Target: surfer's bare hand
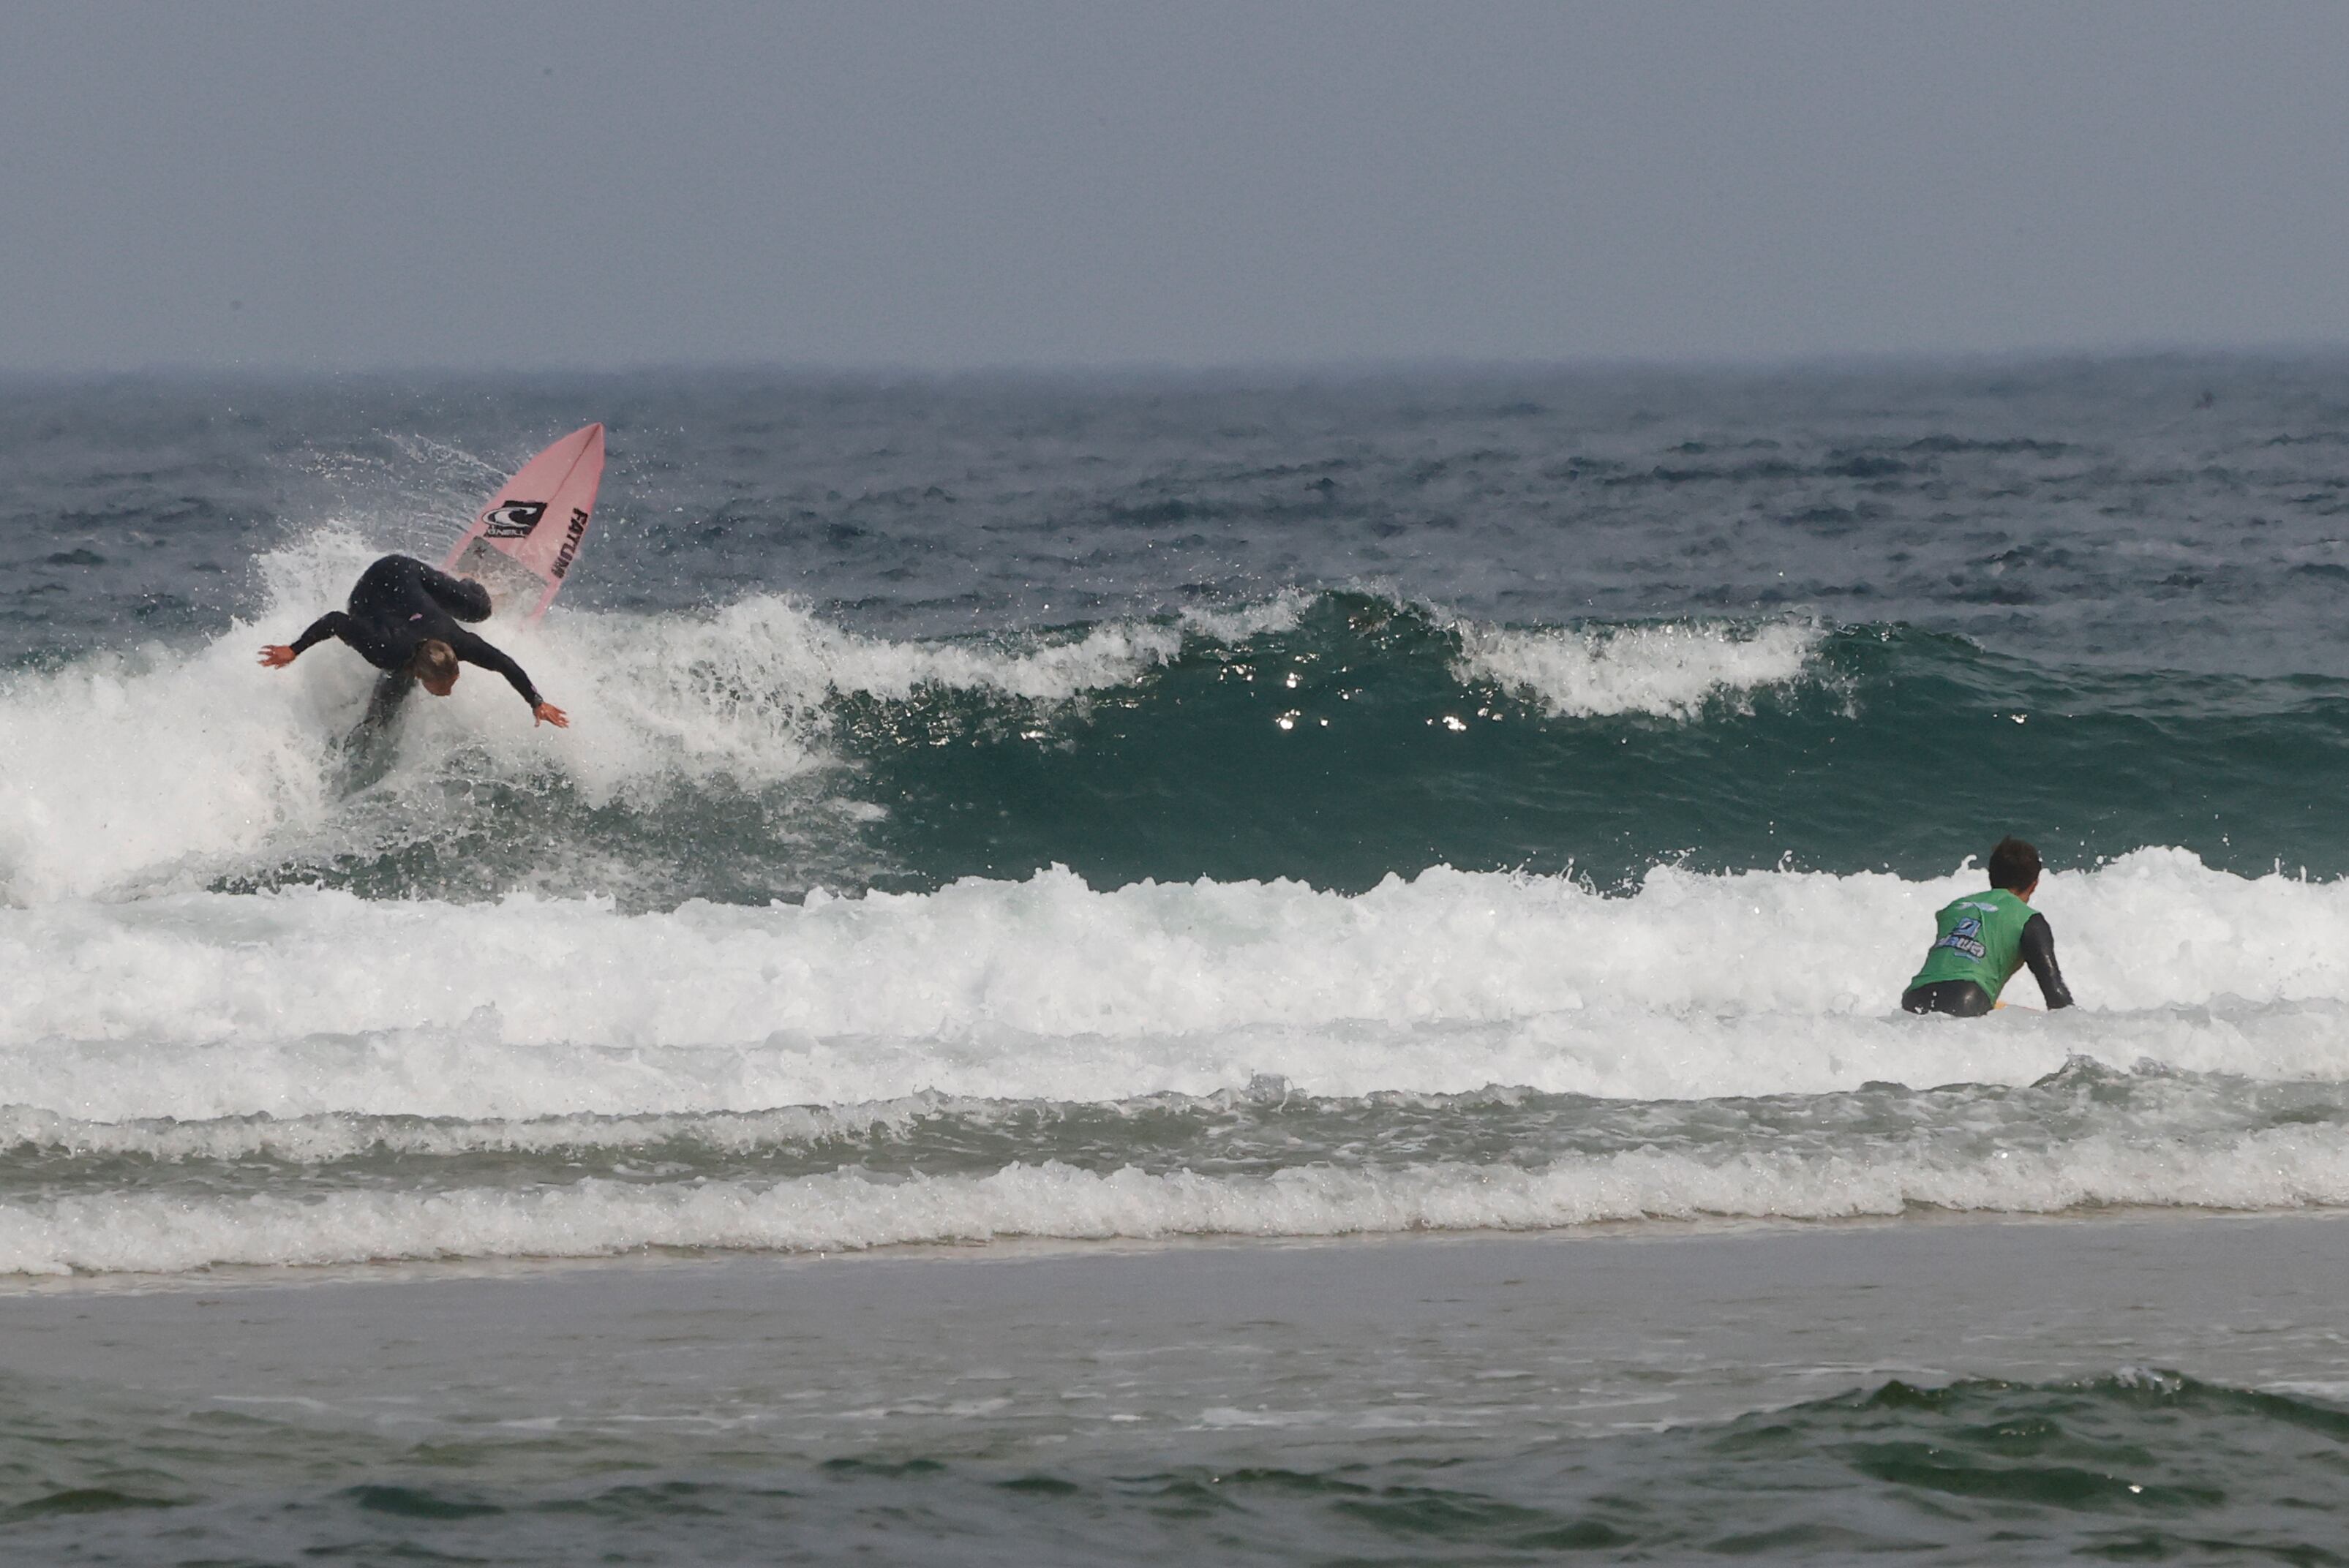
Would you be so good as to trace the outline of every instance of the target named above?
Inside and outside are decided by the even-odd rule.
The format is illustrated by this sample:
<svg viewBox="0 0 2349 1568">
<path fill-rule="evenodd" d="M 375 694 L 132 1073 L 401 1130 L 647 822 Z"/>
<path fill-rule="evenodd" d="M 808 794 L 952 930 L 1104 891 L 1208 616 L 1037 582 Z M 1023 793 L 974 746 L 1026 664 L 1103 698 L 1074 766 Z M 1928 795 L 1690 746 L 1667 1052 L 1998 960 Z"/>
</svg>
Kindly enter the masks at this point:
<svg viewBox="0 0 2349 1568">
<path fill-rule="evenodd" d="M 296 650 L 288 645 L 270 645 L 263 648 L 260 655 L 260 665 L 271 668 L 280 668 L 292 665 L 297 656 Z"/>
<path fill-rule="evenodd" d="M 533 709 L 534 722 L 550 724 L 558 728 L 567 728 L 569 721 L 564 712 L 549 702 L 541 701 Z"/>
</svg>

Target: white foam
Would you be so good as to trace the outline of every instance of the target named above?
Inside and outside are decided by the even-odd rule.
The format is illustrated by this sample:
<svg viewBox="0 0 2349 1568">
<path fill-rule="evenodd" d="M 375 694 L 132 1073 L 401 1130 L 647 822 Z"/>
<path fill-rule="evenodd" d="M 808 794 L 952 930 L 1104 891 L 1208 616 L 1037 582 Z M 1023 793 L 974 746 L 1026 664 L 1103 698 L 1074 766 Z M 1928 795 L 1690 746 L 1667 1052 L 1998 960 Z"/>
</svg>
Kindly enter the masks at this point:
<svg viewBox="0 0 2349 1568">
<path fill-rule="evenodd" d="M 1 911 L 0 1101 L 88 1119 L 353 1113 L 481 1118 L 688 1112 L 885 1102 L 926 1093 L 992 1099 L 1110 1100 L 1234 1089 L 1271 1073 L 1314 1095 L 1466 1092 L 1491 1084 L 1645 1099 L 1841 1090 L 1866 1081 L 2027 1083 L 2079 1057 L 2274 1078 L 2349 1079 L 2349 884 L 2232 877 L 2166 850 L 2047 879 L 2040 894 L 2083 1008 L 1965 1023 L 1901 1016 L 1893 1004 L 1920 957 L 1936 906 L 1981 883 L 1978 872 L 1913 883 L 1885 874 L 1651 872 L 1634 896 L 1604 897 L 1568 881 L 1433 871 L 1350 897 L 1287 882 L 1135 886 L 1099 892 L 1060 869 L 1016 883 L 969 881 L 933 892 L 623 915 L 606 901 L 512 897 L 492 906 L 376 901 L 312 889 L 244 897 L 196 893 Z"/>
<path fill-rule="evenodd" d="M 1462 681 L 1485 679 L 1529 696 L 1553 717 L 1586 717 L 1634 713 L 1688 719 L 1715 703 L 1741 704 L 1757 691 L 1799 678 L 1825 633 L 1814 624 L 1775 623 L 1755 627 L 1692 622 L 1583 630 L 1556 629 L 1521 630 L 1463 623 L 1459 628 L 1463 654 L 1454 671 Z"/>
<path fill-rule="evenodd" d="M 1817 1220 L 1900 1213 L 1913 1206 L 2040 1214 L 2107 1204 L 2273 1209 L 2349 1202 L 2349 1130 L 2329 1127 L 2262 1130 L 2194 1145 L 2105 1136 L 1964 1162 L 1912 1154 L 1858 1161 L 1793 1151 L 1743 1151 L 1714 1160 L 1643 1150 L 1565 1160 L 1536 1169 L 1446 1163 L 1385 1171 L 1299 1167 L 1262 1177 L 1085 1171 L 1057 1163 L 1009 1166 L 987 1176 L 882 1180 L 848 1171 L 774 1182 L 634 1183 L 593 1179 L 539 1191 L 472 1188 L 424 1193 L 342 1190 L 314 1198 L 273 1195 L 225 1198 L 137 1191 L 0 1205 L 0 1273 L 181 1272 L 219 1264 L 324 1264 L 399 1259 L 599 1256 L 652 1247 L 826 1251 L 1029 1236 L 1085 1240 L 1202 1235 L 1295 1237 L 1424 1230 L 1539 1230 L 1612 1221 L 1720 1216 Z"/>
</svg>

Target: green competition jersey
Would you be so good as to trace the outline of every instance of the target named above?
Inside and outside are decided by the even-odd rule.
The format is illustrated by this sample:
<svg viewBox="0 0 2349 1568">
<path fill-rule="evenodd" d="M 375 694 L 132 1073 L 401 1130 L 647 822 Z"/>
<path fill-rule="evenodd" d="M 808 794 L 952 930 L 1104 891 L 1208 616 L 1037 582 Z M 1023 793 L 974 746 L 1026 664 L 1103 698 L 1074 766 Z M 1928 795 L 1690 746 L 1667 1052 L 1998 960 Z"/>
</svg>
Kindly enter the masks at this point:
<svg viewBox="0 0 2349 1568">
<path fill-rule="evenodd" d="M 1984 893 L 1969 895 L 1946 904 L 1936 915 L 1937 935 L 1920 971 L 1909 986 L 1955 980 L 1973 981 L 1995 999 L 2021 964 L 2020 943 L 2023 930 L 2033 914 L 2028 905 L 2008 890 L 1993 889 Z"/>
</svg>

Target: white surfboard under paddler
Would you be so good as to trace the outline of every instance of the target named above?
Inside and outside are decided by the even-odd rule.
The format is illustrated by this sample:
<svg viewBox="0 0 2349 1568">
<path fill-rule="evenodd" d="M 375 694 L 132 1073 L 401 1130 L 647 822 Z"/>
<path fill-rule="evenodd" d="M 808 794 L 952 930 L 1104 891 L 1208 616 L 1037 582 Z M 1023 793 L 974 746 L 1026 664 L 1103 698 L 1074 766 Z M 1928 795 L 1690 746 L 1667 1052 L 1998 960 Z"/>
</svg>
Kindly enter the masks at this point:
<svg viewBox="0 0 2349 1568">
<path fill-rule="evenodd" d="M 490 499 L 442 562 L 442 571 L 476 579 L 490 590 L 494 605 L 502 612 L 511 604 L 528 604 L 524 618 L 536 621 L 551 605 L 576 557 L 592 516 L 605 463 L 604 427 L 598 422 L 571 433 L 536 455 Z"/>
</svg>

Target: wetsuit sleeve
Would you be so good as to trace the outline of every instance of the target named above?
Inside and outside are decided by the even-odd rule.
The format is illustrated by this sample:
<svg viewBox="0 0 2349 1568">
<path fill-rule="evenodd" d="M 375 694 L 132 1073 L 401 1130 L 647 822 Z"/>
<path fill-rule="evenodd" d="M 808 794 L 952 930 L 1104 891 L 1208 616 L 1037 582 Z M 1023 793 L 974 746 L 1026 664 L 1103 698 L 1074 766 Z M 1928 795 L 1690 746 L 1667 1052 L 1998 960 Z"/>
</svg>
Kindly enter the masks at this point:
<svg viewBox="0 0 2349 1568">
<path fill-rule="evenodd" d="M 350 618 L 342 611 L 330 611 L 315 621 L 291 645 L 296 655 L 328 637 L 345 637 L 350 624 Z"/>
<path fill-rule="evenodd" d="M 447 639 L 459 659 L 501 674 L 535 711 L 542 698 L 523 670 L 508 655 L 478 635 L 465 632 L 459 632 Z"/>
<path fill-rule="evenodd" d="M 2051 927 L 2042 913 L 2033 913 L 2021 933 L 2018 949 L 2025 964 L 2030 967 L 2050 1011 L 2075 1005 L 2057 965 Z"/>
<path fill-rule="evenodd" d="M 465 622 L 477 622 L 489 618 L 493 603 L 487 588 L 480 583 L 459 578 L 419 562 L 418 566 L 417 581 L 433 601 L 456 619 Z"/>
</svg>

